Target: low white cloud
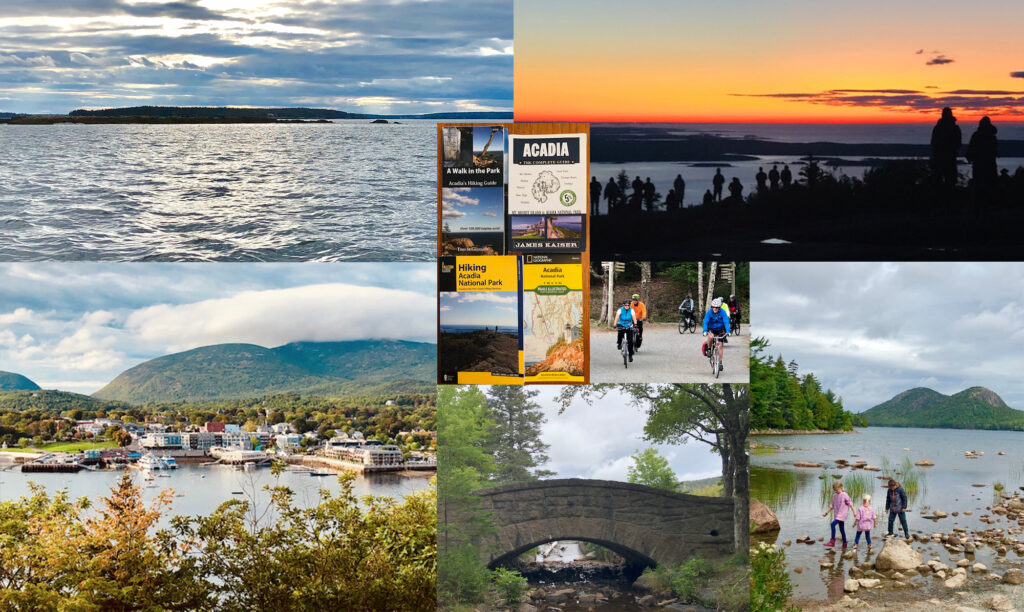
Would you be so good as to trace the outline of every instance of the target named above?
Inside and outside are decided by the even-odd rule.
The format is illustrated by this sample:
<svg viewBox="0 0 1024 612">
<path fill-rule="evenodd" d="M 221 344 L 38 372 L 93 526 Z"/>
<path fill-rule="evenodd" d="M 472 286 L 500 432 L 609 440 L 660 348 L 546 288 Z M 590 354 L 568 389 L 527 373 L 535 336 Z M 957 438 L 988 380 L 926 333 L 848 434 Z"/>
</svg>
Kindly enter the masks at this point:
<svg viewBox="0 0 1024 612">
<path fill-rule="evenodd" d="M 341 341 L 371 338 L 427 341 L 436 338 L 436 304 L 433 296 L 409 291 L 335 283 L 293 288 L 243 292 L 227 298 L 212 299 L 184 305 L 160 305 L 143 308 L 128 315 L 124 328 L 145 342 L 157 344 L 172 352 L 218 343 L 249 343 L 273 347 L 297 341 Z"/>
</svg>

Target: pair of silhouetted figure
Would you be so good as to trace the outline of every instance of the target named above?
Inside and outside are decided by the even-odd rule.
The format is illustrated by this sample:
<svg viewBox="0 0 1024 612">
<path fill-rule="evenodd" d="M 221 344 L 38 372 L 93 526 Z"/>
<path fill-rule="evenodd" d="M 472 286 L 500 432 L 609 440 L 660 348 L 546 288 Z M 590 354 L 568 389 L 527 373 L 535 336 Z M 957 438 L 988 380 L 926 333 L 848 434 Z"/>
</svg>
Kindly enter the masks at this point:
<svg viewBox="0 0 1024 612">
<path fill-rule="evenodd" d="M 945 107 L 933 130 L 931 138 L 931 164 L 936 184 L 940 192 L 951 194 L 956 186 L 958 177 L 957 160 L 962 143 L 962 133 L 951 108 Z M 992 123 L 989 117 L 985 116 L 980 121 L 967 146 L 965 157 L 972 166 L 972 182 L 975 200 L 980 202 L 992 200 L 994 194 L 994 189 L 998 177 L 996 161 L 998 153 L 997 148 L 997 129 Z"/>
</svg>

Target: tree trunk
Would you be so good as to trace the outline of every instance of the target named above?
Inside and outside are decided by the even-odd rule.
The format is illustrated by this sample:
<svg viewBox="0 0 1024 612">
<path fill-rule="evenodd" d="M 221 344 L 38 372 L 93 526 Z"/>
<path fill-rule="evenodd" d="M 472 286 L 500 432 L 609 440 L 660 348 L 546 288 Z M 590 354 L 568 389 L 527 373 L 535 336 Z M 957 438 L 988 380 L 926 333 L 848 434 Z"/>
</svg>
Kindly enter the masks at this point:
<svg viewBox="0 0 1024 612">
<path fill-rule="evenodd" d="M 641 262 L 641 288 L 640 293 L 641 299 L 646 306 L 647 304 L 647 312 L 648 318 L 652 318 L 651 305 L 652 307 L 651 296 L 651 286 L 652 266 L 651 262 L 646 262 Z"/>
<path fill-rule="evenodd" d="M 717 270 L 717 262 L 713 260 L 710 264 L 707 287 L 706 300 L 705 299 L 706 308 L 710 308 L 710 303 L 714 296 L 714 288 L 716 280 Z"/>
<path fill-rule="evenodd" d="M 705 310 L 703 291 L 703 262 L 699 261 L 697 264 L 697 282 L 698 286 L 697 291 L 697 305 L 698 311 L 697 316 L 702 317 Z"/>
<path fill-rule="evenodd" d="M 732 269 L 731 286 L 731 292 L 730 290 L 731 295 L 736 295 L 736 262 L 731 262 Z"/>
<path fill-rule="evenodd" d="M 608 324 L 613 326 L 615 321 L 614 316 L 615 303 L 614 296 L 614 278 L 615 274 L 614 267 L 614 262 L 609 262 L 607 289 L 607 308 Z"/>
<path fill-rule="evenodd" d="M 607 322 L 610 326 L 611 322 L 608 318 L 610 313 L 609 304 L 608 286 L 609 278 L 609 271 L 602 263 L 601 268 L 602 272 L 601 276 L 602 284 L 602 303 L 599 312 L 600 317 L 598 323 L 601 324 Z"/>
</svg>

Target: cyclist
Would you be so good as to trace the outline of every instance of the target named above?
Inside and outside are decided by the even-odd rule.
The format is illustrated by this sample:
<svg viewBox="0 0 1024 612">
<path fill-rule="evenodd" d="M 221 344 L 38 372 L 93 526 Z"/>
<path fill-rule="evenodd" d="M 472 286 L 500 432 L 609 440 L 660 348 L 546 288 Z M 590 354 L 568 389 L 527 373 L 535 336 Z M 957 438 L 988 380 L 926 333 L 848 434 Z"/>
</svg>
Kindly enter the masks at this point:
<svg viewBox="0 0 1024 612">
<path fill-rule="evenodd" d="M 730 331 L 730 326 L 729 317 L 724 313 L 722 308 L 723 302 L 722 298 L 714 298 L 711 303 L 711 307 L 705 315 L 703 323 L 703 336 L 707 337 L 710 330 L 712 334 L 712 342 L 718 342 L 720 352 L 724 350 L 723 339 Z M 720 365 L 720 371 L 724 371 L 724 366 Z"/>
<path fill-rule="evenodd" d="M 687 294 L 686 297 L 680 305 L 678 309 L 681 315 L 688 321 L 694 317 L 694 302 L 690 294 Z"/>
<path fill-rule="evenodd" d="M 730 294 L 728 302 L 729 314 L 731 320 L 739 321 L 740 313 L 740 306 L 738 300 L 735 295 Z"/>
<path fill-rule="evenodd" d="M 624 300 L 621 307 L 617 312 L 616 322 L 617 334 L 617 349 L 620 351 L 624 334 L 627 342 L 629 361 L 633 361 L 634 346 L 632 329 L 636 326 L 637 322 L 636 314 L 630 304 L 630 300 Z"/>
<path fill-rule="evenodd" d="M 637 334 L 635 342 L 635 346 L 638 348 L 641 346 L 643 337 L 643 324 L 647 317 L 647 313 L 645 305 L 640 299 L 639 294 L 634 293 L 632 296 L 631 306 L 634 311 L 636 316 Z"/>
</svg>

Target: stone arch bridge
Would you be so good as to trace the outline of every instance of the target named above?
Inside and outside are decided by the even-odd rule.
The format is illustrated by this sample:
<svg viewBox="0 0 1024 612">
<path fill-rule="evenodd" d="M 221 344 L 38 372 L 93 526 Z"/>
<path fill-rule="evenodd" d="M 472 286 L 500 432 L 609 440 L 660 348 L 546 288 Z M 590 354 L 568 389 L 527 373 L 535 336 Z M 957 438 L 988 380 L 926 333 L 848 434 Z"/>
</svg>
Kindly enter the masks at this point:
<svg viewBox="0 0 1024 612">
<path fill-rule="evenodd" d="M 633 566 L 650 566 L 666 563 L 680 563 L 694 556 L 714 558 L 733 554 L 733 500 L 689 495 L 635 484 L 611 481 L 576 479 L 561 479 L 517 483 L 476 491 L 482 512 L 490 512 L 498 532 L 479 544 L 484 561 L 492 567 L 512 560 L 533 547 L 556 540 L 574 540 L 591 542 L 611 550 L 624 558 Z"/>
</svg>

